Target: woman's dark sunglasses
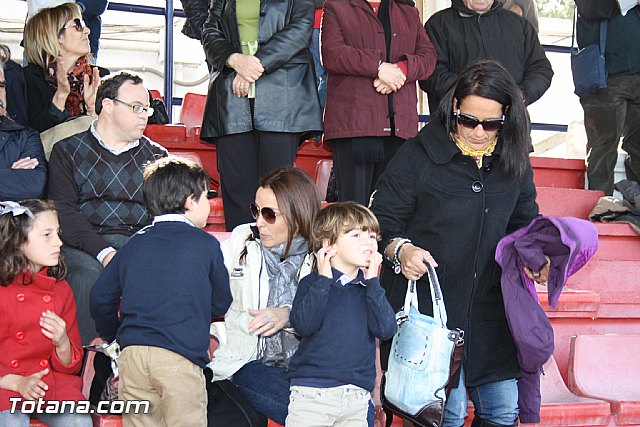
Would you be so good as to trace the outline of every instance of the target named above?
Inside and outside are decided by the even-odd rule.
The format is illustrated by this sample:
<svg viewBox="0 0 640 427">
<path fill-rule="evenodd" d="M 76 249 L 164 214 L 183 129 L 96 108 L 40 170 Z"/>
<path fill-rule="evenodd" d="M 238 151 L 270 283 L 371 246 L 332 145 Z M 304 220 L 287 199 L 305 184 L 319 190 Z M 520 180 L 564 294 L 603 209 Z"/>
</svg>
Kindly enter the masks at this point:
<svg viewBox="0 0 640 427">
<path fill-rule="evenodd" d="M 482 125 L 483 129 L 488 132 L 500 130 L 504 123 L 504 116 L 500 119 L 492 119 L 481 121 L 475 117 L 461 113 L 459 108 L 455 114 L 457 118 L 457 123 L 462 126 L 469 129 L 475 129 L 478 125 Z"/>
<path fill-rule="evenodd" d="M 63 27 L 60 32 L 64 31 L 68 28 L 73 27 L 77 30 L 76 31 L 80 32 L 84 31 L 85 27 L 85 24 L 83 20 L 79 18 L 74 18 L 72 24 L 68 24 Z"/>
<path fill-rule="evenodd" d="M 277 213 L 271 208 L 266 207 L 259 209 L 257 205 L 252 201 L 250 205 L 250 210 L 253 218 L 257 220 L 259 215 L 262 215 L 263 219 L 269 224 L 274 224 L 278 215 L 281 215 Z"/>
</svg>

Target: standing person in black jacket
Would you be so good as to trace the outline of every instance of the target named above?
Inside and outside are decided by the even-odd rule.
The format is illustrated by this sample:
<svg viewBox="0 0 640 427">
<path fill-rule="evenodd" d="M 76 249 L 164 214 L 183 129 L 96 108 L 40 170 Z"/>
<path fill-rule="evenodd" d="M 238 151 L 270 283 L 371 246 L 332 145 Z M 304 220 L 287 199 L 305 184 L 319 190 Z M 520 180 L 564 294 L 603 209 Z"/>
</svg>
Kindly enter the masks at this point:
<svg viewBox="0 0 640 427">
<path fill-rule="evenodd" d="M 428 95 L 430 112 L 435 112 L 441 99 L 463 70 L 477 60 L 486 59 L 497 60 L 507 69 L 516 82 L 521 91 L 521 97 L 528 106 L 540 98 L 550 86 L 553 72 L 533 26 L 523 18 L 503 8 L 501 2 L 492 0 L 452 0 L 451 7 L 436 13 L 425 24 L 426 31 L 437 51 L 437 63 L 434 71 L 429 79 L 420 82 L 420 86 Z"/>
<path fill-rule="evenodd" d="M 636 181 L 640 179 L 640 2 L 623 16 L 616 0 L 605 0 L 595 1 L 577 0 L 578 15 L 577 24 L 577 41 L 580 48 L 599 42 L 599 26 L 602 19 L 608 20 L 605 56 L 606 67 L 608 72 L 607 87 L 589 95 L 580 98 L 584 113 L 584 123 L 587 136 L 587 175 L 590 189 L 604 191 L 608 196 L 613 193 L 614 170 L 617 159 L 619 140 L 623 137 L 622 148 L 629 154 L 625 164 L 628 178 Z"/>
<path fill-rule="evenodd" d="M 181 0 L 184 12 L 186 16 L 186 20 L 182 29 L 182 33 L 186 36 L 201 42 L 202 38 L 203 26 L 208 16 L 210 4 L 210 0 Z M 209 70 L 211 70 L 211 66 L 208 61 L 207 63 Z"/>
<path fill-rule="evenodd" d="M 253 0 L 215 0 L 203 30 L 202 40 L 207 59 L 217 73 L 210 84 L 204 114 L 201 136 L 204 140 L 216 143 L 226 226 L 228 232 L 238 225 L 252 221 L 247 208 L 252 201 L 261 176 L 274 169 L 293 165 L 299 142 L 322 131 L 322 116 L 313 68 L 313 60 L 309 51 L 314 13 L 314 0 L 285 0 L 277 2 L 257 2 Z"/>
<path fill-rule="evenodd" d="M 461 427 L 467 414 L 467 391 L 476 408 L 472 427 L 514 426 L 518 415 L 518 391 L 516 379 L 522 375 L 517 358 L 517 352 L 506 318 L 500 283 L 500 269 L 495 260 L 495 250 L 500 238 L 528 224 L 538 213 L 532 169 L 528 158 L 530 122 L 518 88 L 506 69 L 494 61 L 480 61 L 465 70 L 444 97 L 437 112 L 416 137 L 406 141 L 381 176 L 371 207 L 380 222 L 381 234 L 380 248 L 389 262 L 384 263 L 381 280 L 393 308 L 397 310 L 403 304 L 408 279 L 416 281 L 420 311 L 431 315 L 432 304 L 425 263 L 429 262 L 436 267 L 448 316 L 448 328 L 462 328 L 465 340 L 460 381 L 454 387 L 445 403 L 444 427 Z M 382 361 L 385 365 L 391 342 L 385 342 L 381 348 Z M 548 265 L 538 276 L 544 281 Z"/>
</svg>

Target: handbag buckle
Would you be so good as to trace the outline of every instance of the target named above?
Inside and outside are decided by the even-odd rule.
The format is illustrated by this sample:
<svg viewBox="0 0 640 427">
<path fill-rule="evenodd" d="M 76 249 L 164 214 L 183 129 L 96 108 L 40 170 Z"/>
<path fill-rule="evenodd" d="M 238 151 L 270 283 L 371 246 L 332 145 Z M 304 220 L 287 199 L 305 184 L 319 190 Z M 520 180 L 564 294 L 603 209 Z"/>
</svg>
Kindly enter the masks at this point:
<svg viewBox="0 0 640 427">
<path fill-rule="evenodd" d="M 450 331 L 450 335 L 449 338 L 454 342 L 456 346 L 464 344 L 464 331 L 458 328 L 454 330 Z"/>
<path fill-rule="evenodd" d="M 409 316 L 407 315 L 402 315 L 400 316 L 396 316 L 396 320 L 397 326 L 401 326 L 402 324 L 408 320 Z"/>
<path fill-rule="evenodd" d="M 464 331 L 458 328 L 449 331 L 448 338 L 450 341 L 454 342 L 456 346 L 464 343 Z"/>
</svg>

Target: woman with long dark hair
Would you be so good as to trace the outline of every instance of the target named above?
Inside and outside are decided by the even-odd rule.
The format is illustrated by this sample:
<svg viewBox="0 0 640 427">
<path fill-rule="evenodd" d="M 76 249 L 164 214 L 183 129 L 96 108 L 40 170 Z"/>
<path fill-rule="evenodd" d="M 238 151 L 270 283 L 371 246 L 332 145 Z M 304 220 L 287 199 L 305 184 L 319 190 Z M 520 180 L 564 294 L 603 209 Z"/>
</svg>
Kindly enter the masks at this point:
<svg viewBox="0 0 640 427">
<path fill-rule="evenodd" d="M 500 285 L 500 270 L 495 260 L 497 242 L 507 234 L 529 224 L 538 213 L 532 169 L 528 157 L 530 142 L 530 121 L 518 87 L 506 69 L 494 61 L 480 61 L 466 69 L 445 96 L 438 111 L 416 137 L 406 142 L 396 155 L 381 178 L 371 208 L 380 220 L 382 238 L 380 247 L 388 261 L 385 265 L 380 279 L 395 310 L 403 305 L 408 280 L 417 281 L 419 309 L 431 315 L 431 302 L 426 263 L 436 265 L 448 316 L 448 328 L 464 330 L 465 346 L 459 385 L 455 383 L 445 407 L 444 426 L 462 427 L 467 411 L 467 391 L 475 407 L 474 427 L 515 425 L 518 414 L 518 392 L 516 380 L 521 374 L 516 355 L 516 348 L 507 323 Z M 546 280 L 549 263 L 536 280 Z M 383 366 L 390 347 L 382 345 Z"/>
</svg>

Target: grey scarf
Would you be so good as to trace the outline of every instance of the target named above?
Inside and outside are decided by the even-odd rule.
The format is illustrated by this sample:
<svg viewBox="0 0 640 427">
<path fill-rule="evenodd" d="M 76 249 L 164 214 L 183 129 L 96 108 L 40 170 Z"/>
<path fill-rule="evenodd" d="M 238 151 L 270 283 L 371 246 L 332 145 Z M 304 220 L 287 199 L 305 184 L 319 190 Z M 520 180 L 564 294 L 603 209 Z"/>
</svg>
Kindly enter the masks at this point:
<svg viewBox="0 0 640 427">
<path fill-rule="evenodd" d="M 300 236 L 294 236 L 287 258 L 283 259 L 284 253 L 287 243 L 285 242 L 279 245 L 269 248 L 262 246 L 262 251 L 266 264 L 269 281 L 269 293 L 266 307 L 273 307 L 292 306 L 298 283 L 298 273 L 308 251 L 308 242 Z M 264 347 L 261 353 L 264 364 L 288 368 L 289 361 L 297 349 L 300 340 L 293 333 L 283 329 L 274 335 L 264 339 Z"/>
</svg>

